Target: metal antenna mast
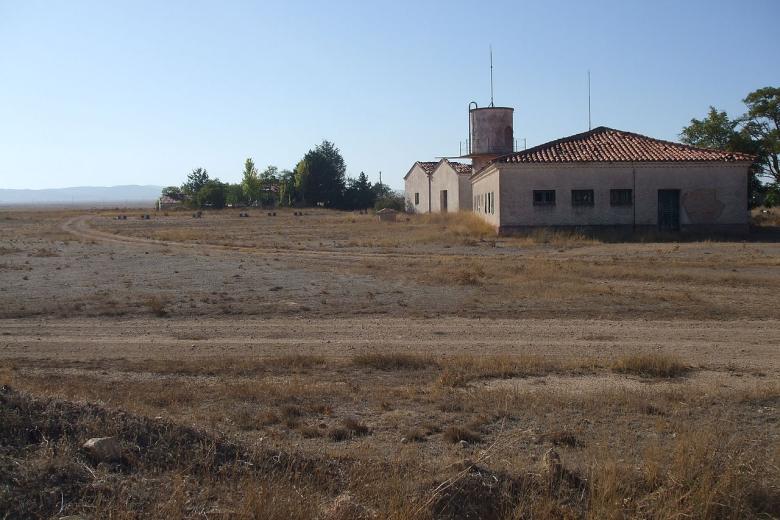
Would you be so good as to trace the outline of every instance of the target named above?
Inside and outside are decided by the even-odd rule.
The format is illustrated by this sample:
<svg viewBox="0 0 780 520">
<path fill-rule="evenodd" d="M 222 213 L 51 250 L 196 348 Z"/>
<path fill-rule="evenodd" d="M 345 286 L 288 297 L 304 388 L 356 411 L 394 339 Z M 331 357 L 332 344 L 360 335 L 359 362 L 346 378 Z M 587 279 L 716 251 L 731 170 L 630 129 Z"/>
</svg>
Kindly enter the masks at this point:
<svg viewBox="0 0 780 520">
<path fill-rule="evenodd" d="M 591 76 L 590 71 L 589 69 L 587 74 L 588 78 L 588 129 L 590 130 L 592 129 L 591 118 Z"/>
<path fill-rule="evenodd" d="M 491 95 L 491 99 L 490 106 L 493 107 L 494 105 L 493 81 L 493 69 L 492 48 L 492 43 L 489 47 L 490 51 L 490 73 Z"/>
</svg>

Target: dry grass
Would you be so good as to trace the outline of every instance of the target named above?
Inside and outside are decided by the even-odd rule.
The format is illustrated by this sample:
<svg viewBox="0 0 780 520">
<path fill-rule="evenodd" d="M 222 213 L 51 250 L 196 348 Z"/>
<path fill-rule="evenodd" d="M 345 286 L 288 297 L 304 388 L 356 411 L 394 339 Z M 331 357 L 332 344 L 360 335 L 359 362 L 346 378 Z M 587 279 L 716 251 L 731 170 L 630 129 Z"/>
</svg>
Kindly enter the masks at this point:
<svg viewBox="0 0 780 520">
<path fill-rule="evenodd" d="M 356 356 L 352 358 L 352 364 L 356 366 L 371 368 L 377 370 L 384 370 L 388 371 L 397 370 L 421 370 L 437 366 L 436 362 L 432 356 L 422 354 L 396 353 L 369 353 Z"/>
<path fill-rule="evenodd" d="M 668 378 L 680 377 L 686 374 L 690 371 L 690 367 L 675 356 L 654 353 L 652 354 L 641 354 L 626 356 L 614 361 L 611 368 L 614 372 L 637 375 L 643 377 Z"/>
<path fill-rule="evenodd" d="M 598 367 L 598 363 L 593 360 L 577 360 L 573 359 L 557 360 L 549 357 L 532 355 L 510 356 L 503 355 L 497 356 L 471 356 L 459 355 L 439 362 L 443 370 L 438 382 L 444 386 L 454 387 L 463 386 L 473 381 L 484 379 L 505 379 L 517 377 L 537 376 L 555 373 L 581 374 L 591 372 Z"/>
<path fill-rule="evenodd" d="M 460 426 L 449 426 L 443 433 L 444 440 L 450 443 L 456 443 L 462 441 L 472 444 L 481 442 L 482 438 L 480 434 L 468 428 Z"/>
</svg>

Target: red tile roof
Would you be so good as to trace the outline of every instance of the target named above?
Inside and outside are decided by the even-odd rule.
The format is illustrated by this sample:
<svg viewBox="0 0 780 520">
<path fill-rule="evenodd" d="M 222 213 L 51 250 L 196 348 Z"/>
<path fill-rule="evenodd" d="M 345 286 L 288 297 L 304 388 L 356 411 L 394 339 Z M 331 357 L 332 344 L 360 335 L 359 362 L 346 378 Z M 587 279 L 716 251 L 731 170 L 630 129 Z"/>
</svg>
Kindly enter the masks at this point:
<svg viewBox="0 0 780 520">
<path fill-rule="evenodd" d="M 420 166 L 426 174 L 431 174 L 435 169 L 435 168 L 438 164 L 438 162 L 429 162 L 417 161 L 416 164 Z"/>
<path fill-rule="evenodd" d="M 469 164 L 453 161 L 447 161 L 458 174 L 469 174 L 473 173 L 472 166 Z"/>
<path fill-rule="evenodd" d="M 607 127 L 598 127 L 592 130 L 553 141 L 522 151 L 496 158 L 492 163 L 567 163 L 590 162 L 688 162 L 717 161 L 724 162 L 753 161 L 754 157 L 747 154 L 709 149 L 698 148 L 678 143 L 656 139 L 634 133 L 612 129 Z"/>
</svg>

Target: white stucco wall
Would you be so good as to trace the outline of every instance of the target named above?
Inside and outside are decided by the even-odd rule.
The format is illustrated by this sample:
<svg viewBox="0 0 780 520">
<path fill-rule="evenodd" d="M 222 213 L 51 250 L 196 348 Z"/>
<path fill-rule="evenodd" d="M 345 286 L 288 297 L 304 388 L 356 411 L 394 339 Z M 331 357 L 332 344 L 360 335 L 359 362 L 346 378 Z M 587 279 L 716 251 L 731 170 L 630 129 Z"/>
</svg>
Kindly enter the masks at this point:
<svg viewBox="0 0 780 520">
<path fill-rule="evenodd" d="M 501 205 L 501 198 L 499 193 L 500 183 L 500 177 L 496 168 L 491 166 L 477 177 L 472 180 L 472 211 L 492 225 L 498 228 L 501 223 L 500 219 Z M 494 201 L 493 206 L 493 212 L 487 213 L 484 202 L 488 193 L 493 194 Z M 477 202 L 474 202 L 475 198 Z"/>
<path fill-rule="evenodd" d="M 459 211 L 472 211 L 472 184 L 470 178 L 471 174 L 458 174 L 459 198 Z"/>
<path fill-rule="evenodd" d="M 539 165 L 509 164 L 493 165 L 472 180 L 474 194 L 495 189 L 500 184 L 501 192 L 495 196 L 496 216 L 480 215 L 495 226 L 565 226 L 620 225 L 657 226 L 658 214 L 658 189 L 680 189 L 680 226 L 744 225 L 748 223 L 747 200 L 747 163 L 707 163 L 668 163 Z M 610 189 L 633 189 L 634 206 L 610 206 Z M 571 191 L 578 189 L 594 189 L 594 206 L 572 206 Z M 556 190 L 556 204 L 552 206 L 534 206 L 533 201 L 533 190 Z"/>
<path fill-rule="evenodd" d="M 431 179 L 431 184 L 432 212 L 442 212 L 440 192 L 447 189 L 447 212 L 455 212 L 459 211 L 460 191 L 458 176 L 457 172 L 445 161 L 441 161 L 432 174 Z"/>
<path fill-rule="evenodd" d="M 405 197 L 407 201 L 407 208 L 413 208 L 415 213 L 425 213 L 429 212 L 429 177 L 419 165 L 415 164 L 405 178 Z M 415 205 L 415 193 L 419 193 L 419 203 Z"/>
</svg>

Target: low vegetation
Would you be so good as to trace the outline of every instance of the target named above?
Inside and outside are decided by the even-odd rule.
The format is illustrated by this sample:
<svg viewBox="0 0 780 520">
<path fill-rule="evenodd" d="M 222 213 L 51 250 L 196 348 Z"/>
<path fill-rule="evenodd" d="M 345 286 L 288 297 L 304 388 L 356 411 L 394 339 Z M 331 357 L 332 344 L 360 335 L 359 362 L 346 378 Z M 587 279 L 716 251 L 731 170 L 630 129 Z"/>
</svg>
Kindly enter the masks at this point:
<svg viewBox="0 0 780 520">
<path fill-rule="evenodd" d="M 678 358 L 674 356 L 661 354 L 638 354 L 623 357 L 614 361 L 612 365 L 612 370 L 619 373 L 631 374 L 643 377 L 668 378 L 672 378 L 682 376 L 689 372 L 690 367 L 686 365 Z"/>
</svg>

